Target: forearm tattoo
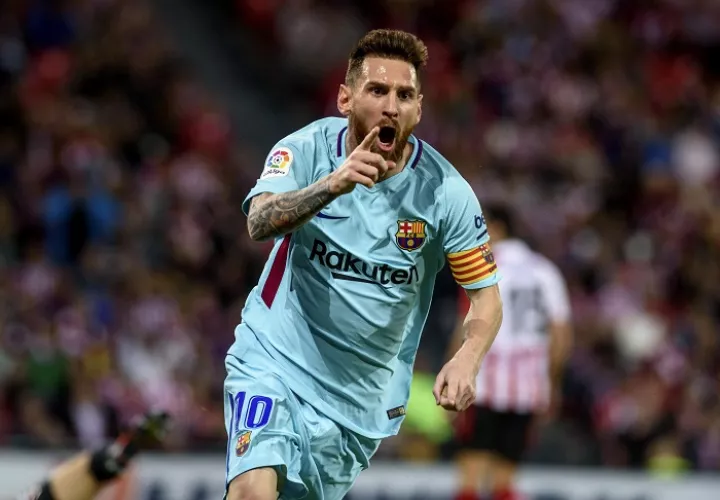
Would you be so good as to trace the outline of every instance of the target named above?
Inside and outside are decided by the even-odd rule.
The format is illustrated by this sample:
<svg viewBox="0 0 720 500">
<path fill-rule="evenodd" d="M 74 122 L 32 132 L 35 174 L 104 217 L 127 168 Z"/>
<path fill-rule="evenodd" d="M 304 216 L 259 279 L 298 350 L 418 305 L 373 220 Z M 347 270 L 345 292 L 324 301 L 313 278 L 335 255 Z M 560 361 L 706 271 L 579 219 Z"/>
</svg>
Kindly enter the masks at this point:
<svg viewBox="0 0 720 500">
<path fill-rule="evenodd" d="M 248 223 L 249 232 L 252 239 L 258 241 L 267 239 L 291 232 L 306 223 L 337 196 L 330 193 L 328 179 L 299 190 L 278 194 L 260 195 L 252 199 Z"/>
</svg>

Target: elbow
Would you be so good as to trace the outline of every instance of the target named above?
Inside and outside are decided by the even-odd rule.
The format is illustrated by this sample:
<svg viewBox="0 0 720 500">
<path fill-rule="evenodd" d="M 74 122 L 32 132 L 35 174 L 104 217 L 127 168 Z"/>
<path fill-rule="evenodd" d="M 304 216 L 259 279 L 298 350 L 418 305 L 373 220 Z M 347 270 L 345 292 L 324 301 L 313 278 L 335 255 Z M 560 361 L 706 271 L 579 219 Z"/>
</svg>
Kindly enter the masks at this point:
<svg viewBox="0 0 720 500">
<path fill-rule="evenodd" d="M 247 227 L 248 233 L 252 241 L 257 242 L 263 242 L 269 240 L 271 235 L 261 227 L 253 221 L 251 216 L 248 220 Z"/>
<path fill-rule="evenodd" d="M 275 236 L 274 229 L 269 211 L 264 209 L 266 203 L 271 196 L 269 193 L 262 193 L 252 199 L 246 225 L 248 233 L 251 239 L 256 242 L 261 242 L 266 241 Z"/>
<path fill-rule="evenodd" d="M 270 239 L 270 235 L 260 229 L 256 226 L 252 226 L 248 220 L 248 234 L 250 235 L 250 239 L 256 242 L 261 243 Z"/>
<path fill-rule="evenodd" d="M 503 309 L 504 303 L 498 287 L 497 288 L 497 284 L 493 289 L 492 298 L 493 296 L 494 307 L 497 317 L 501 320 L 503 316 Z"/>
<path fill-rule="evenodd" d="M 257 233 L 250 232 L 249 234 L 252 241 L 260 243 L 268 240 L 268 238 L 260 234 L 255 234 Z"/>
<path fill-rule="evenodd" d="M 503 322 L 504 316 L 503 307 L 503 303 L 501 299 L 500 299 L 496 307 L 496 321 L 497 329 L 499 330 Z"/>
<path fill-rule="evenodd" d="M 499 292 L 499 290 L 495 295 L 495 302 L 494 306 L 495 318 L 495 323 L 498 330 L 501 326 L 504 318 L 503 301 Z"/>
</svg>

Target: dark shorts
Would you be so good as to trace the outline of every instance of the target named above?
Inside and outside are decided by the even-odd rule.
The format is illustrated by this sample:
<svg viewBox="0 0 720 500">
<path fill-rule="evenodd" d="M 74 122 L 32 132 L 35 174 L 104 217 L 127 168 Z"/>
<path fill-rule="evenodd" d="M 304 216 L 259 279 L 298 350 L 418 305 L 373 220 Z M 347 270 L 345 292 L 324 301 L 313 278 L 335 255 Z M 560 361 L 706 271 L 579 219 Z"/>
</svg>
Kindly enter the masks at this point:
<svg viewBox="0 0 720 500">
<path fill-rule="evenodd" d="M 458 416 L 455 429 L 456 442 L 459 450 L 470 450 L 491 452 L 513 463 L 518 463 L 522 457 L 528 441 L 533 415 L 529 414 L 496 411 L 483 406 L 473 406 Z"/>
</svg>

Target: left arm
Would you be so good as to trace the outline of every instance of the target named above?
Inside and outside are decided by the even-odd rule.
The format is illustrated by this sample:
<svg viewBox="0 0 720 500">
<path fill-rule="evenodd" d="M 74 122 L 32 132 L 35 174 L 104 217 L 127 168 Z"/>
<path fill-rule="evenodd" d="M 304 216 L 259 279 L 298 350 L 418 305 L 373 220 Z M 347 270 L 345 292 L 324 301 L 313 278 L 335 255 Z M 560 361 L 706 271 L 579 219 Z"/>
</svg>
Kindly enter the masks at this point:
<svg viewBox="0 0 720 500">
<path fill-rule="evenodd" d="M 478 372 L 481 363 L 491 346 L 501 326 L 503 314 L 501 298 L 497 284 L 491 287 L 472 290 L 467 290 L 467 294 L 470 301 L 470 308 L 462 326 L 463 336 L 462 343 L 453 358 L 466 359 L 477 367 L 474 372 Z"/>
<path fill-rule="evenodd" d="M 545 298 L 549 322 L 548 326 L 549 342 L 548 348 L 549 360 L 549 371 L 548 375 L 551 386 L 551 395 L 550 406 L 548 415 L 552 416 L 558 410 L 560 405 L 562 376 L 573 345 L 573 333 L 570 301 L 566 283 L 559 269 L 553 264 L 547 261 L 542 270 L 544 277 L 541 284 Z"/>
<path fill-rule="evenodd" d="M 549 351 L 549 377 L 553 388 L 558 388 L 562 380 L 563 371 L 571 352 L 573 344 L 573 331 L 570 322 L 552 322 L 549 327 L 550 338 Z"/>
<path fill-rule="evenodd" d="M 443 249 L 451 272 L 457 284 L 465 289 L 471 304 L 463 325 L 463 342 L 438 375 L 433 390 L 437 404 L 449 410 L 463 411 L 474 402 L 476 377 L 483 359 L 498 332 L 502 319 L 502 302 L 497 284 L 500 278 L 490 244 L 488 232 L 479 202 L 469 184 L 459 176 L 450 176 L 445 182 L 443 233 Z"/>
<path fill-rule="evenodd" d="M 470 307 L 462 326 L 463 338 L 460 346 L 450 360 L 443 368 L 438 376 L 433 390 L 437 403 L 447 409 L 461 411 L 467 408 L 474 402 L 476 377 L 483 359 L 490 348 L 498 332 L 502 322 L 502 302 L 497 284 L 486 288 L 466 290 L 470 301 Z"/>
</svg>

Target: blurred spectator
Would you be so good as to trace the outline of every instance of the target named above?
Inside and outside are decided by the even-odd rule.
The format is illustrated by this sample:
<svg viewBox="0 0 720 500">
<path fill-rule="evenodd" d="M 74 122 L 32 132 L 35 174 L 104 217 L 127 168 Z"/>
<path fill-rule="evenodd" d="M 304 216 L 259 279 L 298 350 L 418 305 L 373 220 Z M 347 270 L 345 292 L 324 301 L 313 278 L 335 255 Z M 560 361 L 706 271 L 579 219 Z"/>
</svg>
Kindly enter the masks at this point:
<svg viewBox="0 0 720 500">
<path fill-rule="evenodd" d="M 233 182 L 233 162 L 228 149 L 228 120 L 178 64 L 144 1 L 39 1 L 10 3 L 0 17 L 0 65 L 2 69 L 0 119 L 0 252 L 4 286 L 0 295 L 0 441 L 44 446 L 93 445 L 104 441 L 128 418 L 155 404 L 174 411 L 178 424 L 172 447 L 223 446 L 221 361 L 232 334 L 234 319 L 216 300 L 232 307 L 252 282 L 243 280 L 245 266 L 257 268 L 261 251 L 242 256 L 237 240 L 235 219 L 241 201 L 229 194 L 249 188 Z M 200 290 L 205 290 L 206 302 L 191 306 Z M 223 274 L 223 267 L 232 260 L 238 270 Z M 220 278 L 240 279 L 238 283 L 223 283 Z"/>
</svg>

